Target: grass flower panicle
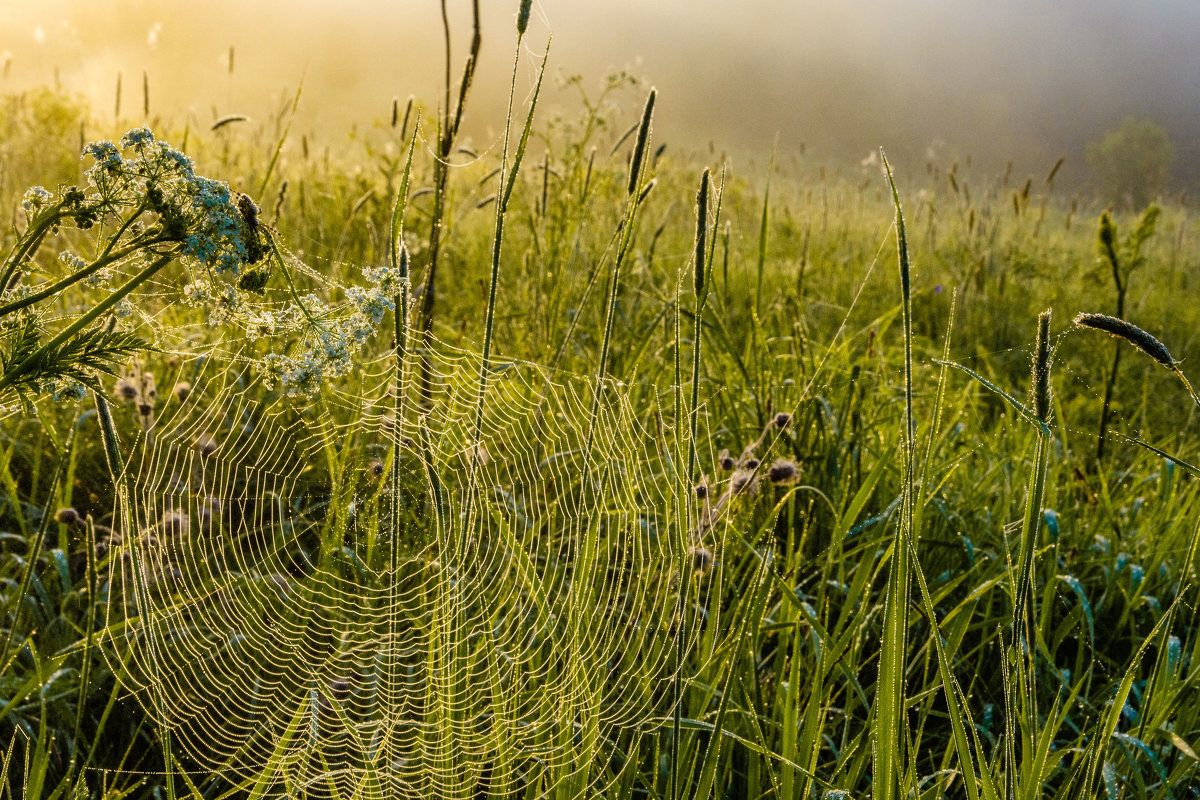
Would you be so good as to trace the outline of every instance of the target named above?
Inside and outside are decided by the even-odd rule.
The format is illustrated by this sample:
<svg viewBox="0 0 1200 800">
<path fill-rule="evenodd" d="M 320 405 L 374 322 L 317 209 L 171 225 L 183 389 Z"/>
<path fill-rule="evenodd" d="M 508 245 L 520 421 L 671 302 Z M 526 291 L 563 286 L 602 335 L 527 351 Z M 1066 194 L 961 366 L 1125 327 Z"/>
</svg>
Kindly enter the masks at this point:
<svg viewBox="0 0 1200 800">
<path fill-rule="evenodd" d="M 1178 362 L 1173 358 L 1164 344 L 1143 329 L 1122 319 L 1113 316 L 1097 313 L 1080 313 L 1074 318 L 1075 326 L 1103 331 L 1113 336 L 1123 339 L 1168 369 L 1176 370 Z"/>
</svg>

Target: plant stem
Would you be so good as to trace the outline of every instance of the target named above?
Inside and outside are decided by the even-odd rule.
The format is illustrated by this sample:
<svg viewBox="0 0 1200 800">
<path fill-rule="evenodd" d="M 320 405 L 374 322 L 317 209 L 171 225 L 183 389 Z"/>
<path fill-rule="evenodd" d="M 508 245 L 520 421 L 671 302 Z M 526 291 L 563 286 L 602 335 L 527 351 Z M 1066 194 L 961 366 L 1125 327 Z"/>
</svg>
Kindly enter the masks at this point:
<svg viewBox="0 0 1200 800">
<path fill-rule="evenodd" d="M 173 260 L 173 256 L 166 255 L 160 257 L 141 271 L 99 304 L 91 309 L 48 342 L 0 378 L 0 392 L 8 388 L 20 378 L 25 376 L 46 354 L 54 350 L 78 333 L 122 300 L 135 289 L 159 271 Z"/>
<path fill-rule="evenodd" d="M 117 262 L 144 248 L 170 241 L 166 236 L 144 240 L 138 240 L 111 254 L 107 251 L 91 264 L 75 272 L 56 283 L 40 291 L 8 304 L 0 307 L 0 318 L 11 313 L 34 304 L 59 293 L 74 284 L 94 274 L 110 264 Z"/>
<path fill-rule="evenodd" d="M 64 204 L 62 200 L 58 204 L 47 209 L 45 215 L 37 224 L 31 234 L 28 230 L 25 236 L 16 244 L 13 255 L 8 259 L 3 273 L 0 277 L 0 298 L 7 291 L 11 279 L 21 264 L 28 260 L 31 253 L 35 251 L 48 231 L 58 222 L 68 214 L 62 210 Z"/>
</svg>

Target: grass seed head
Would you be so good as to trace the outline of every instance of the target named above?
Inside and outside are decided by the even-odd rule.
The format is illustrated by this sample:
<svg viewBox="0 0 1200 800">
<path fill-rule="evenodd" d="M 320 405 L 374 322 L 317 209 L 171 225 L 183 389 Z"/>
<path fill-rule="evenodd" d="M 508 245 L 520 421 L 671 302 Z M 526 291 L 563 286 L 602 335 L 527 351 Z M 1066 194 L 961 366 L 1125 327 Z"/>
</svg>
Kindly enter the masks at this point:
<svg viewBox="0 0 1200 800">
<path fill-rule="evenodd" d="M 645 154 L 648 145 L 651 123 L 656 96 L 656 89 L 652 88 L 648 95 L 639 127 L 635 146 L 632 156 L 627 193 L 632 196 L 637 190 L 640 181 Z"/>
<path fill-rule="evenodd" d="M 1039 314 L 1034 356 L 1032 366 L 1031 393 L 1036 416 L 1043 421 L 1049 420 L 1051 406 L 1050 367 L 1053 351 L 1049 338 L 1049 330 L 1052 310 L 1048 309 Z"/>
<path fill-rule="evenodd" d="M 1172 372 L 1177 371 L 1177 362 L 1171 355 L 1165 345 L 1140 327 L 1119 318 L 1103 314 L 1093 313 L 1080 313 L 1074 318 L 1075 326 L 1096 329 L 1125 340 Z"/>
<path fill-rule="evenodd" d="M 531 11 L 532 0 L 522 0 L 517 17 L 517 28 L 519 35 L 524 35 L 527 29 Z"/>
<path fill-rule="evenodd" d="M 697 224 L 695 238 L 694 275 L 694 292 L 699 299 L 703 296 L 707 247 L 706 242 L 708 215 L 708 201 L 710 177 L 710 171 L 706 168 L 702 175 L 697 197 Z"/>
<path fill-rule="evenodd" d="M 1100 215 L 1098 234 L 1099 242 L 1106 251 L 1110 251 L 1114 248 L 1116 233 L 1116 227 L 1109 212 L 1105 212 Z"/>
</svg>

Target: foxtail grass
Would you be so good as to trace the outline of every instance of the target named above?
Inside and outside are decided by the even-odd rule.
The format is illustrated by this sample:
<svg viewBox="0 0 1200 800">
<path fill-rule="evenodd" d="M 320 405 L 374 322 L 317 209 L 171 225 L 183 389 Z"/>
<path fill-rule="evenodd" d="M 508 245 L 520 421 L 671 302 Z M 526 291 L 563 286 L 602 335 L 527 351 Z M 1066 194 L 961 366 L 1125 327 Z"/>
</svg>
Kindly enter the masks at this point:
<svg viewBox="0 0 1200 800">
<path fill-rule="evenodd" d="M 485 403 L 491 368 L 496 302 L 498 291 L 506 214 L 526 151 L 549 54 L 549 44 L 545 50 L 519 140 L 510 165 L 509 154 L 516 81 L 520 60 L 521 50 L 529 15 L 529 0 L 522 5 L 517 24 L 518 33 L 510 86 L 498 181 L 488 293 L 476 404 L 473 441 L 474 448 L 481 445 Z M 478 460 L 471 458 L 464 518 L 471 524 Z"/>
<path fill-rule="evenodd" d="M 911 278 L 906 230 L 901 204 L 889 163 L 883 154 L 883 161 L 894 202 L 904 353 L 903 367 L 904 387 L 902 508 L 890 548 L 891 556 L 887 582 L 879 672 L 875 693 L 873 716 L 874 783 L 879 800 L 894 800 L 902 796 L 901 775 L 905 762 L 905 743 L 908 739 L 904 673 L 907 665 L 907 639 L 910 554 L 904 539 L 912 533 L 913 513 L 914 473 L 912 343 Z"/>
</svg>

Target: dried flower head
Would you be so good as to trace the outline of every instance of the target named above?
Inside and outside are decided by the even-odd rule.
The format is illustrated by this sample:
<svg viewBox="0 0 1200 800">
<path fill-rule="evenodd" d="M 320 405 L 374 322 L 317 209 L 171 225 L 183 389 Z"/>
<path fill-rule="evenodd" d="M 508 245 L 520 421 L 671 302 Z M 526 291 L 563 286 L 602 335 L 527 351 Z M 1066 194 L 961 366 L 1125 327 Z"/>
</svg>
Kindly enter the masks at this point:
<svg viewBox="0 0 1200 800">
<path fill-rule="evenodd" d="M 705 573 L 711 568 L 714 561 L 714 557 L 711 551 L 707 548 L 701 545 L 696 545 L 691 552 L 691 559 L 694 572 L 701 574 Z"/>
<path fill-rule="evenodd" d="M 74 507 L 65 507 L 57 510 L 54 516 L 55 521 L 68 526 L 73 525 L 80 521 L 80 516 Z"/>
<path fill-rule="evenodd" d="M 722 449 L 718 455 L 718 463 L 721 469 L 725 471 L 733 471 L 736 467 L 736 461 L 730 454 L 729 449 Z"/>
<path fill-rule="evenodd" d="M 768 476 L 771 482 L 775 484 L 788 484 L 793 483 L 799 478 L 799 469 L 795 462 L 789 459 L 781 458 L 775 461 L 768 470 Z"/>
<path fill-rule="evenodd" d="M 126 377 L 122 377 L 117 380 L 115 387 L 115 393 L 117 397 L 127 401 L 132 401 L 136 400 L 139 394 L 138 386 L 132 381 Z"/>
<path fill-rule="evenodd" d="M 734 472 L 730 479 L 730 490 L 733 495 L 752 494 L 757 490 L 757 480 L 753 472 L 748 470 L 739 470 Z"/>
<path fill-rule="evenodd" d="M 180 381 L 175 385 L 174 393 L 177 400 L 181 403 L 185 402 L 190 395 L 192 386 L 186 381 Z"/>
<path fill-rule="evenodd" d="M 701 482 L 694 487 L 694 491 L 697 498 L 702 500 L 707 498 L 709 494 L 709 490 L 706 482 Z"/>
<path fill-rule="evenodd" d="M 345 701 L 349 696 L 351 688 L 351 683 L 349 678 L 345 676 L 342 676 L 331 679 L 329 683 L 329 692 L 332 699 L 337 702 L 341 703 Z"/>
<path fill-rule="evenodd" d="M 168 510 L 163 515 L 159 525 L 159 530 L 166 535 L 180 535 L 186 533 L 190 527 L 190 520 L 187 514 L 178 510 Z"/>
<path fill-rule="evenodd" d="M 781 412 L 776 414 L 773 421 L 776 428 L 781 429 L 786 429 L 792 423 L 792 414 L 785 412 Z"/>
<path fill-rule="evenodd" d="M 385 466 L 382 460 L 378 459 L 373 459 L 368 465 L 367 469 L 368 475 L 374 478 L 378 478 L 383 476 L 385 470 Z"/>
</svg>

